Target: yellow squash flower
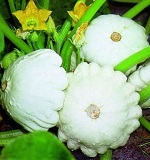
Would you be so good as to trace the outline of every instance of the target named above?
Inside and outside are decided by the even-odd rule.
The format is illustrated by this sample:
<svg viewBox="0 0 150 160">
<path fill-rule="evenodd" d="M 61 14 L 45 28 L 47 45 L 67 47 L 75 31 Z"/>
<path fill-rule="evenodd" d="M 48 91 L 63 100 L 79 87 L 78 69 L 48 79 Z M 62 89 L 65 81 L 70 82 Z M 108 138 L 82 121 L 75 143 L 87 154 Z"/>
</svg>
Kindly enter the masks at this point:
<svg viewBox="0 0 150 160">
<path fill-rule="evenodd" d="M 86 23 L 81 23 L 83 24 L 79 27 L 78 28 L 76 32 L 72 38 L 73 42 L 73 44 L 77 47 L 75 48 L 80 48 L 84 42 L 85 38 L 84 36 L 85 30 L 86 30 L 88 26 L 88 22 L 84 22 Z"/>
<path fill-rule="evenodd" d="M 46 30 L 47 28 L 46 23 L 45 23 L 49 16 L 50 16 L 51 12 L 51 11 L 44 9 L 38 9 L 34 2 L 34 0 L 30 0 L 25 9 L 26 10 L 19 10 L 13 13 L 13 15 L 15 15 L 17 19 L 18 19 L 22 26 L 22 29 L 23 31 L 28 30 Z"/>
<path fill-rule="evenodd" d="M 75 26 L 75 25 L 80 19 L 84 14 L 86 11 L 90 6 L 85 6 L 87 5 L 83 2 L 81 1 L 79 1 L 75 4 L 74 9 L 73 11 L 68 11 L 68 13 L 72 19 L 73 21 L 72 20 L 72 25 Z"/>
</svg>

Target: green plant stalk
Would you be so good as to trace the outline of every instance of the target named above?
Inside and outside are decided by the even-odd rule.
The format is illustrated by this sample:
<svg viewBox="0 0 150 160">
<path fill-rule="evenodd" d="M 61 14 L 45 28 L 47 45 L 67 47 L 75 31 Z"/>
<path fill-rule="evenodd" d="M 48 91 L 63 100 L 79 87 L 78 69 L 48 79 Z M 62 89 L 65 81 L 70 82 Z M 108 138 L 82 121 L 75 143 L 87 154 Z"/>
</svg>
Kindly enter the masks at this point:
<svg viewBox="0 0 150 160">
<path fill-rule="evenodd" d="M 124 12 L 123 17 L 131 18 L 131 19 L 135 17 L 137 15 L 143 10 L 149 6 L 150 5 L 150 1 L 148 0 L 143 0 L 137 4 L 125 13 Z"/>
<path fill-rule="evenodd" d="M 1 14 L 0 15 L 0 20 L 1 24 L 0 22 L 0 28 L 6 37 L 13 43 L 21 50 L 25 53 L 28 53 L 32 51 L 32 49 L 22 40 L 15 35 L 15 34 L 9 27 L 3 18 Z"/>
<path fill-rule="evenodd" d="M 123 72 L 124 73 L 129 69 L 134 66 L 143 61 L 144 61 L 150 57 L 150 46 L 147 47 L 136 53 L 127 58 L 121 62 L 117 65 L 115 66 L 115 70 L 118 70 Z M 148 86 L 139 92 L 140 96 L 140 100 L 139 103 L 140 105 L 145 102 L 145 101 L 149 99 L 150 95 L 150 85 L 148 85 Z M 145 126 L 145 125 L 149 125 L 150 127 L 150 123 L 144 123 L 144 126 L 146 128 L 149 126 Z M 142 123 L 143 126 L 143 121 L 141 121 Z"/>
<path fill-rule="evenodd" d="M 41 31 L 42 32 L 38 33 L 38 39 L 35 43 L 38 49 L 42 49 L 45 48 L 46 38 L 46 34 L 45 33 Z"/>
<path fill-rule="evenodd" d="M 136 65 L 144 61 L 150 57 L 150 47 L 148 47 L 132 55 L 117 65 L 115 66 L 115 70 L 119 70 L 125 73 L 126 71 L 135 65 Z M 132 18 L 134 17 L 144 9 L 150 5 L 150 1 L 144 0 L 143 0 L 140 2 L 132 8 L 126 12 L 123 16 L 123 17 Z M 145 101 L 149 99 L 150 95 L 150 86 L 147 86 L 146 88 L 139 92 L 140 96 L 140 100 L 139 104 L 141 104 L 145 102 Z M 149 19 L 146 26 L 146 33 L 149 34 L 150 30 L 150 26 L 149 28 L 150 22 L 150 17 Z"/>
<path fill-rule="evenodd" d="M 5 44 L 4 35 L 2 31 L 0 29 L 0 58 L 1 60 L 1 55 L 4 50 L 5 46 Z"/>
<path fill-rule="evenodd" d="M 28 45 L 32 50 L 33 52 L 34 49 L 32 44 L 30 40 L 28 39 L 26 39 Z"/>
<path fill-rule="evenodd" d="M 8 0 L 8 2 L 11 13 L 15 12 L 16 10 L 14 3 L 14 0 Z"/>
<path fill-rule="evenodd" d="M 150 97 L 150 84 L 148 85 L 146 85 L 148 86 L 139 92 L 140 96 L 140 100 L 139 103 L 140 105 L 147 101 Z"/>
<path fill-rule="evenodd" d="M 43 4 L 42 8 L 45 9 L 49 10 L 50 6 L 50 0 L 43 0 Z"/>
<path fill-rule="evenodd" d="M 150 144 L 150 142 L 146 142 L 144 143 L 139 145 L 140 147 L 145 146 L 149 144 Z M 143 139 L 150 140 L 150 138 L 145 138 Z"/>
<path fill-rule="evenodd" d="M 38 50 L 39 48 L 36 44 L 36 42 L 31 42 L 34 50 Z"/>
<path fill-rule="evenodd" d="M 26 0 L 22 0 L 21 5 L 21 10 L 24 10 L 26 6 L 27 5 Z"/>
<path fill-rule="evenodd" d="M 63 51 L 66 51 L 66 55 L 64 54 L 65 57 L 63 59 L 62 65 L 67 72 L 70 70 L 71 58 L 72 53 L 74 48 L 74 44 L 73 46 L 69 40 L 68 39 L 65 43 L 64 48 L 63 46 Z"/>
<path fill-rule="evenodd" d="M 52 38 L 49 36 L 48 37 L 46 48 L 54 50 L 54 46 Z"/>
<path fill-rule="evenodd" d="M 150 130 L 150 123 L 146 118 L 142 116 L 139 120 L 142 126 L 144 126 L 149 132 Z"/>
<path fill-rule="evenodd" d="M 81 58 L 80 53 L 80 49 L 77 50 L 77 54 L 76 57 L 77 55 L 76 62 L 76 66 L 81 63 L 81 59 L 80 56 Z"/>
<path fill-rule="evenodd" d="M 134 66 L 144 61 L 150 57 L 150 46 L 149 46 L 145 48 L 138 52 L 137 52 L 134 54 L 130 56 L 124 60 L 114 67 L 116 71 L 117 70 L 122 71 L 124 73 L 129 69 Z M 150 85 L 148 85 L 148 86 L 139 92 L 140 96 L 140 100 L 139 103 L 140 105 L 145 102 L 145 101 L 149 99 L 150 95 Z M 140 120 L 141 125 L 142 125 L 147 129 L 150 131 L 150 123 L 143 117 L 141 117 Z"/>
<path fill-rule="evenodd" d="M 49 48 L 50 49 L 52 44 L 51 41 L 51 35 L 48 35 L 47 37 L 46 48 Z"/>
<path fill-rule="evenodd" d="M 150 34 L 150 15 L 145 26 L 147 36 L 148 35 Z"/>
<path fill-rule="evenodd" d="M 95 14 L 106 1 L 107 0 L 95 0 L 88 10 L 86 11 L 84 15 L 78 22 L 69 35 L 69 38 L 73 38 L 72 37 L 76 32 L 76 31 L 78 28 L 79 27 L 83 24 L 81 23 L 88 22 L 92 19 Z"/>
<path fill-rule="evenodd" d="M 134 66 L 144 61 L 149 58 L 150 58 L 150 46 L 147 47 L 137 52 L 125 59 L 114 67 L 115 70 L 118 70 L 124 73 Z"/>
<path fill-rule="evenodd" d="M 54 48 L 53 41 L 51 39 L 49 48 L 53 50 L 54 50 Z"/>
<path fill-rule="evenodd" d="M 95 0 L 88 10 L 85 13 L 82 18 L 81 18 L 73 29 L 68 36 L 68 38 L 65 42 L 62 49 L 61 54 L 61 56 L 63 60 L 63 66 L 67 72 L 68 70 L 69 72 L 70 66 L 69 67 L 70 62 L 70 58 L 72 53 L 72 50 L 68 50 L 66 46 L 67 44 L 70 49 L 72 47 L 69 47 L 73 44 L 70 41 L 70 40 L 75 33 L 78 28 L 78 26 L 79 28 L 81 24 L 85 22 L 89 22 L 93 17 L 95 14 L 104 3 L 107 0 Z"/>
<path fill-rule="evenodd" d="M 62 26 L 60 31 L 59 32 L 59 38 L 56 44 L 56 51 L 59 55 L 61 50 L 61 49 L 65 39 L 66 39 L 67 36 L 72 26 L 72 20 L 70 16 L 67 17 L 69 18 L 67 18 Z M 88 0 L 77 0 L 77 2 L 80 1 L 85 2 Z"/>
<path fill-rule="evenodd" d="M 69 16 L 65 21 L 59 33 L 59 37 L 57 42 L 56 45 L 56 51 L 59 55 L 61 50 L 61 49 L 65 39 L 66 39 L 66 37 L 68 34 L 71 28 L 71 19 Z"/>
<path fill-rule="evenodd" d="M 140 98 L 139 105 L 140 105 L 147 101 L 150 97 L 150 85 L 148 85 L 148 86 L 139 92 L 140 96 Z M 140 120 L 141 125 L 145 127 L 149 132 L 150 130 L 150 122 L 147 120 L 145 120 L 147 119 L 142 116 L 139 120 Z"/>
<path fill-rule="evenodd" d="M 25 132 L 18 129 L 16 130 L 12 130 L 1 132 L 0 133 L 0 139 L 2 139 L 14 137 L 24 134 Z"/>
<path fill-rule="evenodd" d="M 16 137 L 24 134 L 25 132 L 22 131 L 18 129 L 19 130 L 13 130 L 2 132 L 0 132 L 0 146 L 4 146 L 11 140 Z"/>
<path fill-rule="evenodd" d="M 100 160 L 111 160 L 112 158 L 112 150 L 110 149 L 108 149 L 105 153 L 100 156 Z"/>
</svg>

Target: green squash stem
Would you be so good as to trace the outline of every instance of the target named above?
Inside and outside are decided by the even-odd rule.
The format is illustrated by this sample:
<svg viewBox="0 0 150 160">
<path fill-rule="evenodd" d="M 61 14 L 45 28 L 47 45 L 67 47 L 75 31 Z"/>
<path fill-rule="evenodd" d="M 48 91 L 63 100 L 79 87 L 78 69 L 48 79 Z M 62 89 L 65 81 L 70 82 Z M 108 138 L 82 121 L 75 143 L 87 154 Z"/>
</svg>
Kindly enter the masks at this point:
<svg viewBox="0 0 150 160">
<path fill-rule="evenodd" d="M 150 34 L 150 15 L 145 26 L 147 36 L 148 35 Z"/>
<path fill-rule="evenodd" d="M 66 69 L 64 70 L 69 71 L 70 69 L 70 64 L 69 66 L 71 59 L 70 60 L 72 52 L 73 51 L 73 47 L 70 46 L 74 46 L 73 45 L 70 40 L 72 37 L 76 32 L 76 31 L 81 24 L 85 22 L 89 22 L 93 17 L 95 14 L 104 3 L 107 0 L 95 0 L 93 3 L 85 13 L 82 18 L 81 18 L 73 29 L 68 36 L 68 38 L 65 42 L 62 49 L 61 54 L 62 60 L 63 58 L 63 62 L 62 66 Z M 69 50 L 67 49 L 70 48 Z M 67 46 L 69 47 L 66 47 Z"/>
<path fill-rule="evenodd" d="M 147 47 L 137 52 L 125 59 L 114 67 L 115 70 L 118 70 L 124 73 L 134 66 L 144 61 L 149 58 L 150 58 L 150 46 Z"/>
<path fill-rule="evenodd" d="M 112 150 L 110 149 L 108 149 L 105 153 L 100 156 L 100 160 L 112 160 Z"/>
<path fill-rule="evenodd" d="M 25 132 L 22 131 L 18 129 L 16 130 L 12 130 L 8 131 L 0 132 L 0 146 L 4 146 L 11 140 L 16 137 L 24 134 Z"/>
<path fill-rule="evenodd" d="M 72 20 L 70 16 L 68 14 L 68 17 L 63 24 L 59 32 L 59 38 L 56 44 L 56 51 L 59 55 L 60 53 L 65 40 L 66 39 L 69 32 L 72 26 Z M 84 2 L 84 3 L 88 0 L 77 0 L 77 2 L 80 1 Z"/>
<path fill-rule="evenodd" d="M 140 96 L 140 100 L 139 103 L 140 105 L 147 101 L 150 97 L 150 84 L 148 85 L 146 85 L 148 86 L 139 92 Z"/>
<path fill-rule="evenodd" d="M 141 1 L 129 10 L 125 13 L 124 12 L 123 17 L 131 18 L 132 19 L 133 18 L 146 8 L 150 5 L 150 1 L 148 0 L 143 0 Z"/>
<path fill-rule="evenodd" d="M 114 67 L 115 70 L 118 70 L 124 73 L 134 66 L 144 61 L 149 58 L 150 58 L 150 46 L 147 47 L 132 55 L 127 58 Z M 139 92 L 141 99 L 140 97 L 140 101 L 139 104 L 140 104 L 144 103 L 148 98 L 149 100 L 150 94 L 150 85 L 147 86 L 147 87 Z"/>
<path fill-rule="evenodd" d="M 118 70 L 124 73 L 129 69 L 134 66 L 144 61 L 149 58 L 150 58 L 150 46 L 147 47 L 141 50 L 130 56 L 121 62 L 117 65 L 115 66 L 115 70 Z M 139 106 L 140 105 L 142 104 L 150 98 L 150 85 L 148 85 L 148 86 L 139 92 L 140 96 Z M 150 122 L 149 122 L 142 116 L 140 119 L 140 121 L 141 125 L 142 125 L 147 129 L 150 131 Z"/>
<path fill-rule="evenodd" d="M 5 36 L 13 43 L 21 50 L 25 53 L 33 52 L 32 51 L 32 49 L 22 40 L 15 35 L 15 34 L 9 27 L 4 19 L 0 13 L 0 28 Z"/>
<path fill-rule="evenodd" d="M 8 0 L 8 2 L 11 13 L 15 12 L 16 10 L 14 2 L 14 0 Z"/>
<path fill-rule="evenodd" d="M 150 123 L 146 118 L 142 116 L 139 120 L 142 126 L 144 126 L 149 132 L 150 130 Z"/>
</svg>

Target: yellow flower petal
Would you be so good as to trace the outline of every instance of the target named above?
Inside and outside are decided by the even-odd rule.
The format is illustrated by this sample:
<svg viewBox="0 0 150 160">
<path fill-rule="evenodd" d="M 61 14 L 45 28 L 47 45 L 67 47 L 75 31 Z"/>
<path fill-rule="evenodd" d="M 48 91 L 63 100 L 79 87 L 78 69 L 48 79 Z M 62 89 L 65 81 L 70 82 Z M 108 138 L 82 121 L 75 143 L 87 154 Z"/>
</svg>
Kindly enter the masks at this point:
<svg viewBox="0 0 150 160">
<path fill-rule="evenodd" d="M 73 40 L 73 44 L 77 47 L 75 48 L 80 48 L 84 42 L 84 36 L 85 30 L 86 30 L 88 26 L 88 22 L 84 22 L 86 23 L 81 23 L 83 24 L 79 27 L 78 28 L 72 39 Z"/>
<path fill-rule="evenodd" d="M 78 1 L 75 6 L 74 11 L 75 14 L 78 15 L 78 16 L 80 19 L 88 8 L 85 4 L 84 2 L 80 1 Z"/>
<path fill-rule="evenodd" d="M 46 23 L 45 23 L 51 13 L 51 11 L 44 9 L 38 9 L 35 4 L 33 0 L 30 0 L 25 9 L 26 10 L 19 10 L 13 13 L 19 21 L 21 23 L 23 31 L 26 30 L 46 30 L 47 28 L 47 27 Z"/>
<path fill-rule="evenodd" d="M 75 26 L 75 25 L 80 19 L 84 14 L 86 11 L 90 6 L 85 6 L 87 5 L 83 2 L 81 1 L 79 1 L 75 4 L 74 9 L 73 11 L 68 11 L 68 13 L 72 19 L 73 21 L 72 20 L 72 25 Z"/>
</svg>

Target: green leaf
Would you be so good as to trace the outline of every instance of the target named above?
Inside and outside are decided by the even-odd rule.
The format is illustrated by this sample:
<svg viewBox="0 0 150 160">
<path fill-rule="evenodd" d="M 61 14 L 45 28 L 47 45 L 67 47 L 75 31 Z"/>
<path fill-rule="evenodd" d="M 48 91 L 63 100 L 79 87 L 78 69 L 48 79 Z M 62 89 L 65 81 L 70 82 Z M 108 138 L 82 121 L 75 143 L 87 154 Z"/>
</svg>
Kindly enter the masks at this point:
<svg viewBox="0 0 150 160">
<path fill-rule="evenodd" d="M 53 134 L 49 132 L 43 131 L 36 131 L 34 132 L 25 134 L 21 136 L 19 136 L 8 143 L 1 153 L 0 160 L 75 160 L 72 154 L 71 153 L 63 143 Z"/>
<path fill-rule="evenodd" d="M 8 18 L 10 17 L 9 10 L 7 4 L 5 0 L 0 0 L 0 12 L 6 20 Z"/>
<path fill-rule="evenodd" d="M 0 29 L 0 55 L 3 51 L 5 46 L 4 38 L 4 35 L 2 31 Z"/>
<path fill-rule="evenodd" d="M 14 3 L 16 10 L 20 10 L 21 8 L 21 4 L 22 0 L 15 0 Z"/>
</svg>

